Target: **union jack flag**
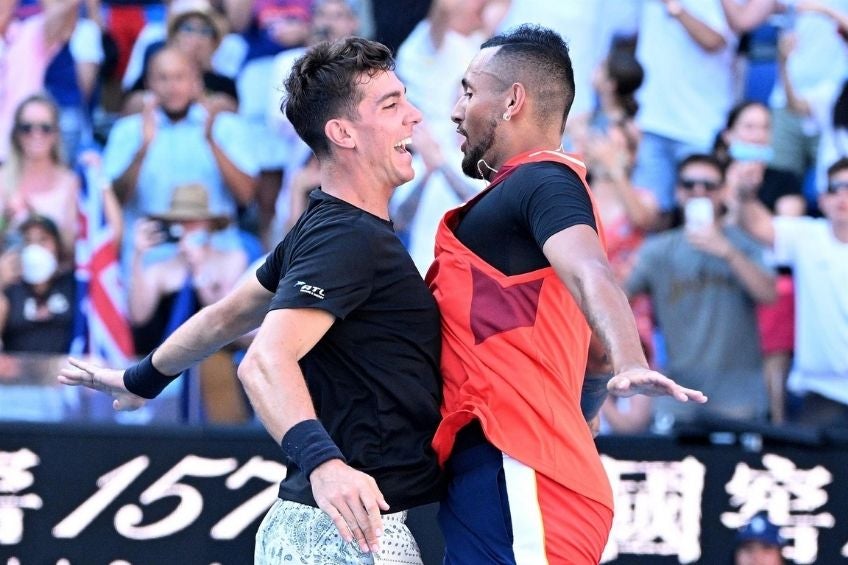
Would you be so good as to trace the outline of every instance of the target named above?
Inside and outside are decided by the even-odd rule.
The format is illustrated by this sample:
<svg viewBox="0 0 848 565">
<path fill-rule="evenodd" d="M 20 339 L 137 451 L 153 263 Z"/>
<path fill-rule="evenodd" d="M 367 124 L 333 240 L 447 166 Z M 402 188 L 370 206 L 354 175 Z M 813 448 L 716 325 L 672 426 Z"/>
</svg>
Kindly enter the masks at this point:
<svg viewBox="0 0 848 565">
<path fill-rule="evenodd" d="M 99 156 L 88 155 L 81 158 L 77 170 L 80 180 L 80 187 L 78 203 L 78 238 L 75 245 L 75 275 L 77 286 L 77 307 L 73 340 L 70 353 L 74 355 L 90 354 L 114 368 L 125 368 L 132 362 L 134 354 L 133 339 L 127 319 L 126 294 L 120 275 L 119 250 L 120 242 L 116 240 L 113 227 L 109 225 L 105 212 L 103 193 L 104 179 L 100 173 Z"/>
</svg>

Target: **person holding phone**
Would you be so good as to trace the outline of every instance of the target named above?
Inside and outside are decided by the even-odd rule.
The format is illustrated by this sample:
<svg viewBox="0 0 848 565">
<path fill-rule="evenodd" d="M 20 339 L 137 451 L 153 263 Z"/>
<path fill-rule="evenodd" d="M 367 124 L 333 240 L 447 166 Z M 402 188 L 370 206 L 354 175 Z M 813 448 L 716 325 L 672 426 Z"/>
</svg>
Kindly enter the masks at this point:
<svg viewBox="0 0 848 565">
<path fill-rule="evenodd" d="M 641 249 L 625 286 L 628 295 L 650 294 L 657 323 L 665 339 L 667 354 L 666 374 L 683 386 L 701 390 L 711 399 L 709 404 L 693 410 L 686 404 L 667 403 L 665 398 L 655 398 L 654 411 L 656 422 L 694 423 L 698 415 L 748 421 L 765 421 L 767 406 L 754 304 L 768 302 L 775 298 L 774 276 L 764 262 L 763 248 L 736 226 L 723 225 L 723 214 L 727 188 L 722 167 L 712 155 L 697 154 L 684 159 L 677 168 L 675 197 L 685 216 L 684 225 L 649 237 Z"/>
<path fill-rule="evenodd" d="M 791 171 L 774 168 L 771 164 L 774 153 L 772 146 L 772 123 L 770 110 L 760 102 L 742 101 L 729 112 L 726 126 L 716 139 L 713 152 L 727 169 L 729 221 L 737 221 L 739 206 L 735 196 L 741 193 L 752 194 L 773 214 L 788 217 L 802 216 L 806 209 L 806 202 L 802 194 L 801 179 Z M 794 310 L 795 294 L 791 268 L 776 264 L 777 276 L 776 282 L 777 298 L 773 303 L 757 305 L 757 314 L 770 407 L 770 422 L 779 424 L 785 421 L 785 385 L 792 361 L 795 320 Z"/>
<path fill-rule="evenodd" d="M 228 226 L 233 218 L 210 211 L 208 190 L 201 183 L 187 183 L 174 187 L 170 206 L 166 211 L 138 220 L 133 234 L 134 250 L 128 288 L 129 317 L 137 353 L 143 355 L 150 353 L 184 321 L 202 308 L 219 301 L 234 287 L 248 266 L 248 254 L 241 248 L 220 249 L 212 244 L 212 235 Z M 238 386 L 233 356 L 245 344 L 239 344 L 210 356 L 199 365 L 200 392 L 207 421 L 215 423 L 243 423 L 249 419 L 250 413 L 244 395 Z"/>
</svg>

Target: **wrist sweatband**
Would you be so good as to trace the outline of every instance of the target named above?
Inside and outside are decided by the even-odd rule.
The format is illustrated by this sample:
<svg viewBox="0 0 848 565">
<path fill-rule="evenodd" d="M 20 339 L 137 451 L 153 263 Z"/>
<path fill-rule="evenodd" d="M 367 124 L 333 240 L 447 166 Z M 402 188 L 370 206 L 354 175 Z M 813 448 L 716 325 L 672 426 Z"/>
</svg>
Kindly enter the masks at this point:
<svg viewBox="0 0 848 565">
<path fill-rule="evenodd" d="M 583 383 L 580 402 L 581 404 L 581 410 L 586 421 L 589 421 L 597 415 L 608 394 L 607 387 L 607 383 L 613 375 L 604 375 L 603 377 L 595 376 L 597 377 L 586 376 Z"/>
<path fill-rule="evenodd" d="M 179 375 L 170 376 L 163 374 L 153 366 L 152 361 L 153 351 L 142 360 L 128 368 L 124 372 L 123 379 L 124 385 L 129 392 L 146 399 L 154 399 L 169 384 Z"/>
<path fill-rule="evenodd" d="M 339 459 L 346 462 L 346 460 L 338 447 L 333 441 L 321 423 L 314 418 L 297 423 L 288 430 L 281 441 L 281 447 L 284 453 L 293 463 L 297 465 L 308 479 L 314 469 L 323 463 L 332 459 Z"/>
</svg>

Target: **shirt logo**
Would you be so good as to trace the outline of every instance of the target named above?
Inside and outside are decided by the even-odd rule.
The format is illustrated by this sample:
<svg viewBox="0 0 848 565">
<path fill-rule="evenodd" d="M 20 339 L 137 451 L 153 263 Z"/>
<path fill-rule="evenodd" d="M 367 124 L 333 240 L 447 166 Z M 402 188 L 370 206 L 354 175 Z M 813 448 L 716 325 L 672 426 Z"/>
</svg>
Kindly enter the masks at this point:
<svg viewBox="0 0 848 565">
<path fill-rule="evenodd" d="M 316 286 L 307 284 L 303 281 L 297 281 L 295 284 L 296 287 L 300 287 L 299 292 L 308 294 L 322 300 L 326 297 L 324 295 L 325 291 L 324 289 Z"/>
</svg>

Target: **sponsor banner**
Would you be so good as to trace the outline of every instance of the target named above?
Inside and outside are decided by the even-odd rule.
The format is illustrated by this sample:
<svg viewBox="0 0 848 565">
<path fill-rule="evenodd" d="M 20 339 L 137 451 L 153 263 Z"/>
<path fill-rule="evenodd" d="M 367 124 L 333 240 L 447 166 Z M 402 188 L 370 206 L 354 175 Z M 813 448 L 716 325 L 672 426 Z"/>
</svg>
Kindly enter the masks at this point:
<svg viewBox="0 0 848 565">
<path fill-rule="evenodd" d="M 220 428 L 1 423 L 0 428 L 0 565 L 129 563 L 240 564 L 252 562 L 254 536 L 263 514 L 276 498 L 278 483 L 285 473 L 278 448 L 261 428 Z M 739 444 L 683 443 L 667 437 L 601 437 L 598 444 L 615 493 L 617 515 L 602 562 L 626 564 L 669 563 L 730 563 L 735 529 L 759 510 L 767 510 L 788 543 L 783 552 L 789 564 L 838 563 L 848 557 L 848 458 L 845 447 L 765 446 L 757 452 Z M 441 563 L 442 542 L 435 521 L 434 506 L 411 511 L 410 524 L 420 544 L 426 565 Z"/>
</svg>

